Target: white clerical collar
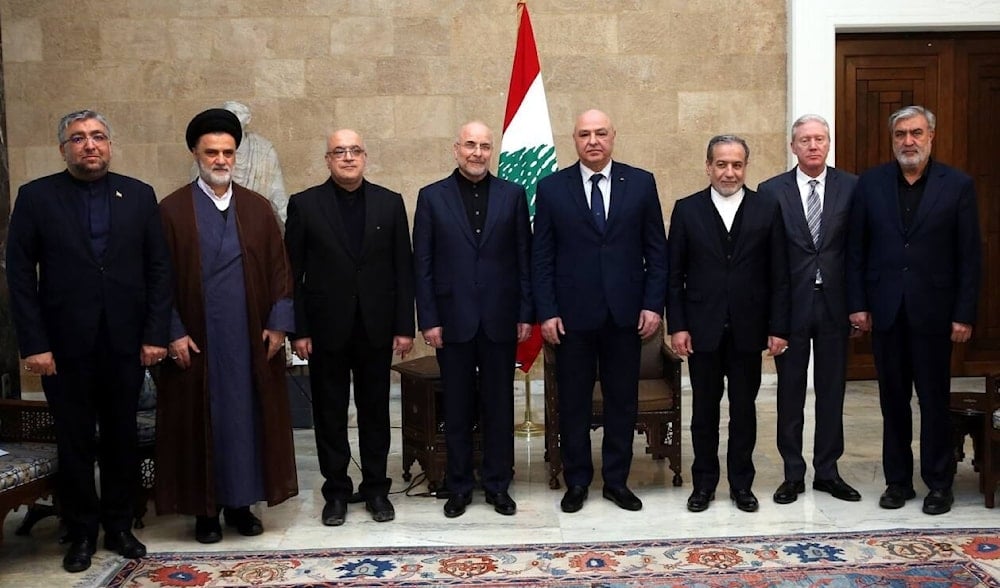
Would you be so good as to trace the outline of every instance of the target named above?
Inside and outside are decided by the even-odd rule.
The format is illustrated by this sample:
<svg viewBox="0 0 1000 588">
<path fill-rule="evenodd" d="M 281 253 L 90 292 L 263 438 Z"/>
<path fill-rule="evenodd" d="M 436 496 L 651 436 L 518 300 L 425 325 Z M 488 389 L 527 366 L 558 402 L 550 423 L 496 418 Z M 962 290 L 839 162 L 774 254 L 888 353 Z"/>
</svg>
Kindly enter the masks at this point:
<svg viewBox="0 0 1000 588">
<path fill-rule="evenodd" d="M 229 208 L 233 193 L 232 182 L 230 182 L 225 193 L 220 196 L 216 195 L 212 188 L 199 176 L 197 179 L 197 184 L 209 197 L 218 210 L 223 211 Z"/>
<path fill-rule="evenodd" d="M 722 196 L 713 186 L 710 189 L 712 201 L 718 206 L 737 208 L 743 199 L 745 194 L 745 188 L 741 187 L 739 191 L 730 196 L 726 197 Z"/>
</svg>

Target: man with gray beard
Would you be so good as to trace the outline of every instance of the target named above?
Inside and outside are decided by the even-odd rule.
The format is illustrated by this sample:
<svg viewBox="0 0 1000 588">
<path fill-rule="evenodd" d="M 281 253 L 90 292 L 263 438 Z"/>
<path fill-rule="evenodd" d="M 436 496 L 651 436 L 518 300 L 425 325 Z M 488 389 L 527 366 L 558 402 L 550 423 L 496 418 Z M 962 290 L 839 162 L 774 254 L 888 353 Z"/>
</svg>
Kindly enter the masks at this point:
<svg viewBox="0 0 1000 588">
<path fill-rule="evenodd" d="M 202 543 L 215 543 L 223 537 L 218 513 L 224 512 L 226 524 L 246 536 L 262 534 L 264 525 L 249 509 L 263 499 L 273 506 L 298 493 L 285 374 L 284 334 L 294 330 L 291 274 L 279 226 L 268 199 L 231 181 L 242 133 L 238 118 L 226 109 L 211 109 L 196 115 L 187 127 L 186 140 L 200 171 L 198 179 L 167 196 L 160 205 L 174 270 L 174 302 L 170 327 L 169 362 L 164 362 L 160 375 L 157 415 L 157 471 L 156 498 L 158 511 L 196 515 L 195 539 Z"/>
</svg>

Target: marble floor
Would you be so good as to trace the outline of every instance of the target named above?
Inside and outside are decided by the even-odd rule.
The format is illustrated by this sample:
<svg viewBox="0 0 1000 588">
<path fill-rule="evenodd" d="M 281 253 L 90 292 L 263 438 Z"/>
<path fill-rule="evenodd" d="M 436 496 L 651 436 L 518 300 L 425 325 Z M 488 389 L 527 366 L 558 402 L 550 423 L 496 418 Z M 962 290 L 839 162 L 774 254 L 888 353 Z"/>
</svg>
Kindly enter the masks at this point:
<svg viewBox="0 0 1000 588">
<path fill-rule="evenodd" d="M 877 503 L 884 486 L 880 460 L 881 421 L 874 382 L 850 382 L 845 405 L 846 452 L 840 462 L 840 474 L 864 495 L 860 503 L 847 503 L 809 489 L 792 505 L 777 505 L 770 497 L 782 478 L 781 461 L 775 446 L 775 389 L 767 374 L 757 404 L 759 437 L 755 452 L 757 475 L 754 489 L 762 504 L 757 513 L 741 512 L 729 501 L 724 472 L 717 499 L 705 513 L 691 513 L 684 508 L 690 487 L 691 456 L 688 412 L 684 412 L 683 457 L 684 486 L 675 488 L 670 483 L 672 473 L 663 462 L 655 462 L 644 453 L 644 439 L 637 435 L 630 485 L 645 504 L 640 512 L 625 512 L 600 496 L 600 479 L 595 480 L 588 502 L 579 513 L 564 514 L 558 506 L 563 491 L 549 489 L 541 436 L 516 440 L 516 476 L 510 492 L 519 505 L 515 517 L 500 516 L 477 494 L 464 516 L 447 520 L 441 511 L 445 500 L 413 495 L 427 492 L 426 484 L 403 494 L 408 484 L 402 480 L 398 390 L 394 390 L 393 447 L 389 460 L 397 517 L 393 523 L 374 523 L 361 504 L 351 505 L 346 524 L 336 528 L 323 527 L 318 518 L 323 502 L 312 430 L 295 431 L 300 495 L 272 509 L 260 504 L 256 510 L 267 528 L 263 535 L 247 539 L 230 531 L 220 543 L 205 546 L 193 540 L 193 520 L 188 517 L 147 515 L 145 528 L 135 533 L 154 551 L 261 550 L 380 546 L 506 544 L 606 541 L 637 539 L 829 532 L 893 528 L 1000 527 L 1000 509 L 986 510 L 969 458 L 959 464 L 954 489 L 957 500 L 951 513 L 932 517 L 921 513 L 921 500 L 927 489 L 916 479 L 918 498 L 899 510 L 882 510 Z M 0 586 L 70 586 L 77 578 L 61 570 L 62 547 L 57 544 L 60 533 L 55 519 L 42 520 L 28 538 L 13 535 L 24 510 L 7 515 L 0 555 Z M 531 382 L 534 422 L 542 422 L 541 379 Z M 954 390 L 983 391 L 982 378 L 955 379 Z M 524 383 L 517 381 L 517 422 L 523 420 Z M 99 549 L 94 561 L 97 567 L 118 556 Z M 811 434 L 811 408 L 807 415 L 807 461 Z M 685 379 L 683 407 L 690 407 L 690 390 Z M 600 447 L 600 430 L 593 434 L 595 450 Z M 361 472 L 352 466 L 352 475 L 358 483 Z M 972 455 L 971 441 L 967 440 L 966 453 Z M 807 489 L 812 476 L 811 469 L 807 475 Z"/>
</svg>

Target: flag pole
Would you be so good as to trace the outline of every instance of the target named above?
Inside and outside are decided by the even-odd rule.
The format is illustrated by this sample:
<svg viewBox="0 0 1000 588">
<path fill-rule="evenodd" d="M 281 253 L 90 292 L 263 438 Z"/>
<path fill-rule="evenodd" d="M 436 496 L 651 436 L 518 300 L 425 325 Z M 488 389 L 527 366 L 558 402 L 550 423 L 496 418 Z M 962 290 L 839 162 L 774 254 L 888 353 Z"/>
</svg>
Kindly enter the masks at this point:
<svg viewBox="0 0 1000 588">
<path fill-rule="evenodd" d="M 517 36 L 504 120 L 498 176 L 521 185 L 524 189 L 528 204 L 529 220 L 534 218 L 535 187 L 538 180 L 557 170 L 557 162 L 538 55 L 526 0 L 516 0 Z M 535 324 L 530 338 L 518 344 L 515 367 L 524 371 L 525 403 L 524 422 L 514 427 L 515 435 L 529 438 L 544 431 L 544 426 L 534 423 L 531 417 L 531 381 L 530 370 L 542 347 L 539 326 Z"/>
<path fill-rule="evenodd" d="M 532 420 L 531 395 L 531 379 L 530 370 L 524 372 L 525 398 L 525 404 L 524 421 L 520 424 L 514 427 L 514 431 L 517 436 L 530 438 L 534 435 L 542 434 L 545 430 L 544 425 L 534 423 Z"/>
</svg>

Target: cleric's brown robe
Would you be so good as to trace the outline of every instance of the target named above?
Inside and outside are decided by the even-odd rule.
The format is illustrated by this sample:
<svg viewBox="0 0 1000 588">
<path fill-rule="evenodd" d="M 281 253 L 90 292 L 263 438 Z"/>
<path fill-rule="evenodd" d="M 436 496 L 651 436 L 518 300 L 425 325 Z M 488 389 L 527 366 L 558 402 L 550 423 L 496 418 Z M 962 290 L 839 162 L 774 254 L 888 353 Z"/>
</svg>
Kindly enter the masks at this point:
<svg viewBox="0 0 1000 588">
<path fill-rule="evenodd" d="M 162 200 L 161 213 L 173 265 L 174 301 L 187 333 L 201 350 L 201 354 L 191 354 L 192 366 L 184 371 L 168 358 L 161 366 L 158 380 L 156 470 L 155 496 L 157 512 L 163 514 L 176 512 L 198 515 L 213 515 L 217 512 L 213 479 L 211 415 L 207 382 L 205 314 L 199 243 L 191 183 L 187 184 Z M 250 334 L 262 334 L 275 301 L 292 296 L 292 277 L 279 228 L 269 202 L 259 195 L 233 183 L 233 206 L 242 252 Z M 260 335 L 250 337 L 254 387 L 259 410 L 265 496 L 270 507 L 298 494 L 286 378 L 285 356 L 282 351 L 269 361 Z"/>
</svg>

